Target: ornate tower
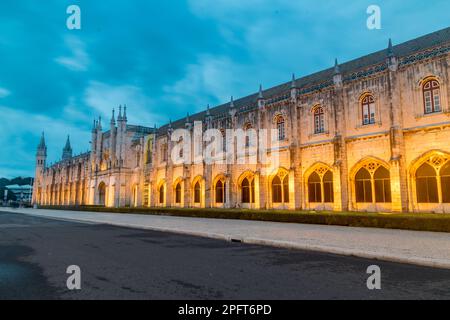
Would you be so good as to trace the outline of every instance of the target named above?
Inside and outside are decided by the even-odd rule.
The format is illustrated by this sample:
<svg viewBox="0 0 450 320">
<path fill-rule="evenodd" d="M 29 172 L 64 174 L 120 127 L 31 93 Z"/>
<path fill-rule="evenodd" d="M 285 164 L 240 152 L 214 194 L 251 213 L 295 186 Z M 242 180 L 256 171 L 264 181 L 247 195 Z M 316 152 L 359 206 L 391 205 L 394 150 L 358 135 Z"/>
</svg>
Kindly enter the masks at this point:
<svg viewBox="0 0 450 320">
<path fill-rule="evenodd" d="M 72 149 L 70 143 L 70 138 L 68 135 L 67 139 L 66 144 L 63 150 L 62 157 L 62 159 L 63 161 L 72 158 Z"/>
<path fill-rule="evenodd" d="M 33 186 L 32 204 L 36 204 L 40 199 L 40 187 L 42 183 L 44 170 L 46 166 L 47 150 L 44 134 L 43 132 L 41 136 L 40 142 L 37 148 L 36 158 L 35 179 Z"/>
</svg>

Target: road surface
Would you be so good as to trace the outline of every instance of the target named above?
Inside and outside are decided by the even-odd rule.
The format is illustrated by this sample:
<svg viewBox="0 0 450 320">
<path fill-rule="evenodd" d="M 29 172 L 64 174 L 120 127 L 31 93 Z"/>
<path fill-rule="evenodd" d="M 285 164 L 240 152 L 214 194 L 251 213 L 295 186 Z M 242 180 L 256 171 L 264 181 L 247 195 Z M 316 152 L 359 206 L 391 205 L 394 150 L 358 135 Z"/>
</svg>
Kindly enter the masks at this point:
<svg viewBox="0 0 450 320">
<path fill-rule="evenodd" d="M 320 253 L 266 247 L 150 231 L 96 224 L 79 223 L 41 218 L 18 214 L 0 212 L 0 299 L 256 299 L 450 299 L 450 270 L 436 269 Z M 378 265 L 381 269 L 382 290 L 368 290 L 366 269 L 372 265 Z M 81 290 L 71 291 L 66 286 L 68 275 L 65 270 L 71 265 L 78 265 L 81 270 Z"/>
</svg>

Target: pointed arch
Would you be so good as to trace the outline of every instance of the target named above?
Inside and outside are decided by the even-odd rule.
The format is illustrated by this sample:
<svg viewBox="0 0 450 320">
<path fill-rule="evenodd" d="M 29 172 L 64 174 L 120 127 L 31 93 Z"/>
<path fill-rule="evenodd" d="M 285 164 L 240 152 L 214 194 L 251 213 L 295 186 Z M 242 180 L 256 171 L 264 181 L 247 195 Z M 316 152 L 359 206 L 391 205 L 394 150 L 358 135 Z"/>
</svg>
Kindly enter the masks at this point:
<svg viewBox="0 0 450 320">
<path fill-rule="evenodd" d="M 255 173 L 251 171 L 244 171 L 238 179 L 238 185 L 240 189 L 241 194 L 241 203 L 244 204 L 254 204 L 255 202 Z"/>
<path fill-rule="evenodd" d="M 317 162 L 310 167 L 305 173 L 304 175 L 306 183 L 306 192 L 307 198 L 309 203 L 334 203 L 334 188 L 333 181 L 334 175 L 332 167 L 322 162 Z"/>
<path fill-rule="evenodd" d="M 204 202 L 204 180 L 203 176 L 199 175 L 192 180 L 191 186 L 192 202 L 193 206 L 203 206 Z"/>
<path fill-rule="evenodd" d="M 163 179 L 159 181 L 157 185 L 158 201 L 159 206 L 166 206 L 166 181 L 167 180 Z"/>
<path fill-rule="evenodd" d="M 174 203 L 179 206 L 182 205 L 183 201 L 183 185 L 184 179 L 181 177 L 179 177 L 174 181 L 173 186 L 173 191 Z"/>
<path fill-rule="evenodd" d="M 101 206 L 106 206 L 106 185 L 103 181 L 101 182 L 100 182 L 97 189 L 98 189 L 98 204 Z"/>
<path fill-rule="evenodd" d="M 350 176 L 352 187 L 354 191 L 354 202 L 359 203 L 370 203 L 374 204 L 381 203 L 392 203 L 390 172 L 390 165 L 384 161 L 375 157 L 366 157 L 353 166 Z"/>
<path fill-rule="evenodd" d="M 413 196 L 413 200 L 418 204 L 437 204 L 450 203 L 450 191 L 448 187 L 450 186 L 449 170 L 450 164 L 450 153 L 440 150 L 431 150 L 417 158 L 412 164 L 410 170 L 410 174 Z"/>
<path fill-rule="evenodd" d="M 223 174 L 219 174 L 214 178 L 213 183 L 213 202 L 217 205 L 223 205 L 226 203 L 227 187 L 227 180 L 225 175 Z"/>
</svg>

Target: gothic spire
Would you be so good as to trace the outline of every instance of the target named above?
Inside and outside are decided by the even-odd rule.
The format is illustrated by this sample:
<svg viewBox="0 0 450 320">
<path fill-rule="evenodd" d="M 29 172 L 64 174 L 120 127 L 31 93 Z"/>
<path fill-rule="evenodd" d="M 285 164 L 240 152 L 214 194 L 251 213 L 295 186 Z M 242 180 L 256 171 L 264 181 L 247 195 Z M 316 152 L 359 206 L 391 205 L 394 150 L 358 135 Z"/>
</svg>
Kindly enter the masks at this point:
<svg viewBox="0 0 450 320">
<path fill-rule="evenodd" d="M 389 39 L 388 48 L 387 55 L 388 53 L 388 57 L 393 57 L 394 55 L 393 47 L 392 43 L 392 39 L 390 37 Z"/>
<path fill-rule="evenodd" d="M 340 68 L 337 57 L 335 60 L 334 73 L 336 75 L 341 73 Z"/>
<path fill-rule="evenodd" d="M 63 150 L 62 159 L 62 160 L 66 160 L 71 158 L 72 156 L 72 150 L 70 142 L 70 136 L 68 135 L 67 137 L 66 144 Z"/>
<path fill-rule="evenodd" d="M 234 107 L 234 99 L 232 95 L 231 97 L 230 104 L 230 108 L 233 109 Z"/>
<path fill-rule="evenodd" d="M 207 116 L 210 116 L 210 106 L 211 105 L 207 104 L 207 108 L 206 113 Z"/>
<path fill-rule="evenodd" d="M 263 95 L 263 91 L 262 86 L 260 83 L 259 90 L 258 99 L 264 99 Z"/>
<path fill-rule="evenodd" d="M 119 114 L 117 120 L 118 121 L 122 121 L 123 120 L 122 117 L 122 105 L 119 105 Z"/>
<path fill-rule="evenodd" d="M 124 108 L 123 122 L 124 120 L 126 123 L 127 119 L 127 107 L 125 103 Z"/>
<path fill-rule="evenodd" d="M 111 125 L 115 125 L 116 121 L 115 120 L 115 110 L 113 107 L 112 112 L 112 116 L 110 124 L 111 122 Z"/>
<path fill-rule="evenodd" d="M 293 72 L 292 76 L 291 85 L 291 89 L 295 89 L 297 87 L 296 82 L 295 74 Z"/>
<path fill-rule="evenodd" d="M 46 148 L 46 146 L 44 132 L 42 132 L 39 145 L 38 146 L 38 150 L 42 150 Z"/>
</svg>

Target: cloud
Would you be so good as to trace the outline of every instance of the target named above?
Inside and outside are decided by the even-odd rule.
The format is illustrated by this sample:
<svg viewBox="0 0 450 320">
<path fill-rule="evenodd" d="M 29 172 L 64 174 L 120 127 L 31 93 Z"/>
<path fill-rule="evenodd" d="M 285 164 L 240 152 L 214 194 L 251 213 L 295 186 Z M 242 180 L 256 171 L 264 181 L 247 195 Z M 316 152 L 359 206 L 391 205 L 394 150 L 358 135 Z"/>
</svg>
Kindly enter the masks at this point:
<svg viewBox="0 0 450 320">
<path fill-rule="evenodd" d="M 90 133 L 86 128 L 71 124 L 67 120 L 57 119 L 39 114 L 27 112 L 10 108 L 5 106 L 0 106 L 0 114 L 2 114 L 2 124 L 0 127 L 0 144 L 2 147 L 2 155 L 0 158 L 0 177 L 14 177 L 14 175 L 32 175 L 34 171 L 35 157 L 36 149 L 42 132 L 45 131 L 46 141 L 48 148 L 48 162 L 53 162 L 60 159 L 67 135 L 70 134 L 73 149 L 77 153 L 84 152 L 89 149 Z"/>
<path fill-rule="evenodd" d="M 4 98 L 10 95 L 11 93 L 10 91 L 4 88 L 1 88 L 0 86 L 0 98 Z"/>
<path fill-rule="evenodd" d="M 88 55 L 86 52 L 85 44 L 78 38 L 74 36 L 65 36 L 65 43 L 70 52 L 71 56 L 65 56 L 57 57 L 55 60 L 57 63 L 67 68 L 72 71 L 87 71 L 89 64 L 90 60 Z"/>
<path fill-rule="evenodd" d="M 111 112 L 113 108 L 118 109 L 119 105 L 127 105 L 127 116 L 130 123 L 151 126 L 155 123 L 159 123 L 164 117 L 161 111 L 156 108 L 153 102 L 144 92 L 142 88 L 132 85 L 111 85 L 97 81 L 91 81 L 84 93 L 84 103 L 93 109 L 90 113 L 97 113 L 105 119 L 109 120 L 111 116 Z"/>
</svg>

